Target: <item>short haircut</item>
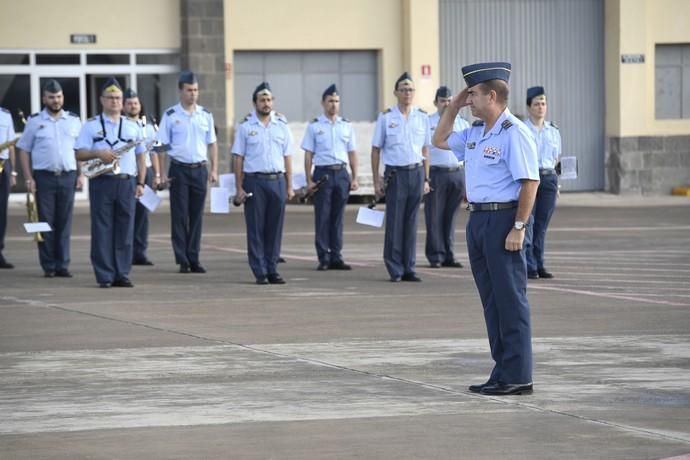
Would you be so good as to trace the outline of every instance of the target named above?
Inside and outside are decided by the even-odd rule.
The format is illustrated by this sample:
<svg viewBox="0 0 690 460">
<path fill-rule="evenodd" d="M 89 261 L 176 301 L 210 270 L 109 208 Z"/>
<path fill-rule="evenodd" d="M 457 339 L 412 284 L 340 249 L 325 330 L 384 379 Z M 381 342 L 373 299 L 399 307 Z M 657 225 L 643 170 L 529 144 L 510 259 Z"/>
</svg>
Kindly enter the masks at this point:
<svg viewBox="0 0 690 460">
<path fill-rule="evenodd" d="M 494 79 L 479 83 L 483 93 L 486 94 L 493 90 L 497 96 L 497 102 L 507 104 L 508 100 L 509 93 L 509 89 L 508 85 L 504 80 Z"/>
</svg>

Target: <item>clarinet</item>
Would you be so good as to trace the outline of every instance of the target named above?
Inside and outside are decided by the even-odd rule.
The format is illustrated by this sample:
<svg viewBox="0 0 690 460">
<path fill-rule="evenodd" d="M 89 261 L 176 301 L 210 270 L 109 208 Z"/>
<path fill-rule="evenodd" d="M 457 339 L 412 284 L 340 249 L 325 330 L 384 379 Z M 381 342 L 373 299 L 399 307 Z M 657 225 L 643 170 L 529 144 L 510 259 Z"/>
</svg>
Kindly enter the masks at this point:
<svg viewBox="0 0 690 460">
<path fill-rule="evenodd" d="M 302 203 L 306 203 L 315 193 L 319 191 L 321 185 L 328 181 L 328 175 L 325 175 L 315 183 L 313 187 L 309 190 L 305 192 L 303 196 L 300 197 L 300 202 Z"/>
<path fill-rule="evenodd" d="M 374 209 L 378 203 L 379 204 L 385 197 L 385 191 L 386 191 L 391 180 L 396 171 L 397 170 L 391 170 L 391 172 L 386 176 L 384 176 L 383 186 L 384 194 L 380 196 L 382 197 L 376 198 L 375 196 L 367 207 L 370 209 Z"/>
</svg>

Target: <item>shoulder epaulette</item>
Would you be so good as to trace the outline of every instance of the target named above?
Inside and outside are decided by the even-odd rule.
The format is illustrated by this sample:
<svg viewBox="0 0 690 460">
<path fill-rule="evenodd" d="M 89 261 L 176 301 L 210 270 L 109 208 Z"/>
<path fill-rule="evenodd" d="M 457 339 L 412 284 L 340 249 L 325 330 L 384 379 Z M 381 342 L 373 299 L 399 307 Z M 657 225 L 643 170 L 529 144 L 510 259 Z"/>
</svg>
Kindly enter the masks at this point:
<svg viewBox="0 0 690 460">
<path fill-rule="evenodd" d="M 250 120 L 251 118 L 251 114 L 252 113 L 248 114 L 243 118 L 242 123 L 243 123 Z"/>
<path fill-rule="evenodd" d="M 506 130 L 510 128 L 513 124 L 511 121 L 506 119 L 501 125 L 502 128 Z"/>
<path fill-rule="evenodd" d="M 8 109 L 0 107 L 0 110 L 6 113 L 11 113 Z"/>
<path fill-rule="evenodd" d="M 559 128 L 554 122 L 550 122 L 551 126 L 552 126 L 557 129 L 559 129 Z"/>
<path fill-rule="evenodd" d="M 98 119 L 98 116 L 94 116 L 90 118 L 86 121 L 93 121 Z"/>
<path fill-rule="evenodd" d="M 428 113 L 424 110 L 420 108 L 417 109 L 422 113 L 426 114 Z"/>
<path fill-rule="evenodd" d="M 40 113 L 41 112 L 37 112 L 32 114 L 28 117 L 30 118 L 28 119 L 33 118 L 39 115 Z"/>
<path fill-rule="evenodd" d="M 311 120 L 311 123 L 314 123 L 318 122 L 318 118 L 315 118 Z"/>
<path fill-rule="evenodd" d="M 288 123 L 287 120 L 283 114 L 276 112 L 275 111 L 275 115 L 278 120 L 286 124 Z"/>
<path fill-rule="evenodd" d="M 342 121 L 349 123 L 350 123 L 350 120 L 344 117 L 342 117 Z"/>
<path fill-rule="evenodd" d="M 472 126 L 482 126 L 484 125 L 484 121 L 482 120 L 475 120 L 472 124 Z"/>
<path fill-rule="evenodd" d="M 211 114 L 211 112 L 207 109 L 204 107 L 202 107 L 202 110 L 207 113 Z"/>
<path fill-rule="evenodd" d="M 175 109 L 173 108 L 169 109 L 166 113 L 169 117 L 170 116 L 175 113 Z"/>
<path fill-rule="evenodd" d="M 80 118 L 79 115 L 73 112 L 69 111 L 67 111 L 67 115 L 78 118 Z"/>
<path fill-rule="evenodd" d="M 386 109 L 386 110 L 382 112 L 383 114 L 390 113 L 392 111 L 391 108 L 390 108 Z"/>
</svg>

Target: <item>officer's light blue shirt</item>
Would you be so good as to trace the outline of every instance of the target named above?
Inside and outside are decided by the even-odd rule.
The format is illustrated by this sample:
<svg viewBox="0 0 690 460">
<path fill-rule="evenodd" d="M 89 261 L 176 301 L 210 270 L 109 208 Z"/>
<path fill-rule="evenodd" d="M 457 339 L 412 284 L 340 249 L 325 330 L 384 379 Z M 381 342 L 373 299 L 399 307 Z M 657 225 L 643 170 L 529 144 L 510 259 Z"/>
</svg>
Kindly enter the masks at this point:
<svg viewBox="0 0 690 460">
<path fill-rule="evenodd" d="M 144 144 L 148 151 L 145 156 L 146 166 L 148 168 L 152 167 L 152 163 L 150 155 L 157 153 L 153 150 L 153 146 L 157 143 L 157 135 L 155 130 L 152 124 L 148 120 L 140 119 L 135 120 L 142 130 L 143 135 L 144 139 Z"/>
<path fill-rule="evenodd" d="M 466 185 L 468 201 L 476 203 L 505 202 L 518 200 L 521 185 L 519 181 L 523 179 L 539 180 L 538 164 L 536 146 L 534 138 L 526 125 L 505 109 L 489 132 L 484 133 L 485 127 L 484 122 L 474 122 L 471 127 L 460 132 L 453 132 L 448 139 L 448 145 L 455 154 L 458 160 L 465 160 Z"/>
<path fill-rule="evenodd" d="M 391 166 L 403 166 L 422 162 L 424 158 L 422 152 L 423 147 L 430 145 L 429 119 L 427 113 L 416 107 L 412 107 L 407 120 L 400 111 L 396 105 L 378 115 L 371 146 L 381 148 L 383 164 Z"/>
<path fill-rule="evenodd" d="M 127 142 L 136 140 L 143 141 L 143 136 L 142 131 L 137 123 L 122 116 L 115 122 L 111 121 L 107 116 L 101 114 L 88 120 L 83 124 L 74 147 L 76 151 L 81 149 L 94 150 L 109 149 L 114 151 L 126 144 Z M 140 154 L 146 152 L 146 145 L 142 142 L 120 154 L 119 163 L 122 174 L 127 174 L 133 176 L 137 174 L 136 154 Z M 101 123 L 101 116 L 105 127 L 105 134 L 103 131 Z M 119 138 L 117 133 L 120 129 L 120 123 L 122 124 Z"/>
<path fill-rule="evenodd" d="M 454 153 L 450 150 L 440 149 L 432 145 L 430 147 L 430 166 L 450 167 L 456 167 L 460 164 Z M 433 136 L 433 133 L 438 125 L 441 117 L 439 113 L 435 112 L 429 116 L 430 132 L 430 136 Z M 453 131 L 458 131 L 458 132 L 470 127 L 469 123 L 461 117 L 457 116 L 454 122 Z"/>
<path fill-rule="evenodd" d="M 339 164 L 347 164 L 349 160 L 348 152 L 356 151 L 355 136 L 352 125 L 349 121 L 338 116 L 335 122 L 331 122 L 325 115 L 321 115 L 310 123 L 307 127 L 301 147 L 302 149 L 313 153 L 313 164 L 316 166 Z"/>
<path fill-rule="evenodd" d="M 79 135 L 82 124 L 80 119 L 76 114 L 63 110 L 57 118 L 53 118 L 46 109 L 29 117 L 21 138 L 17 144 L 18 148 L 30 153 L 33 170 L 66 171 L 76 170 L 77 164 L 74 149 L 76 139 Z"/>
<path fill-rule="evenodd" d="M 10 112 L 4 108 L 0 108 L 0 143 L 2 143 L 13 140 L 16 136 L 14 129 L 13 119 Z M 7 148 L 0 151 L 0 159 L 8 159 L 9 155 L 9 150 Z"/>
<path fill-rule="evenodd" d="M 528 117 L 525 123 L 531 131 L 536 140 L 539 164 L 539 169 L 554 169 L 561 154 L 561 138 L 559 130 L 551 122 L 545 121 L 541 129 L 538 129 Z"/>
<path fill-rule="evenodd" d="M 243 171 L 247 173 L 264 172 L 262 173 L 285 172 L 285 156 L 289 156 L 293 140 L 292 134 L 288 126 L 286 118 L 280 114 L 272 112 L 267 126 L 260 122 L 255 112 L 251 112 L 239 125 L 236 130 L 235 139 L 230 153 L 244 157 L 243 164 Z"/>
<path fill-rule="evenodd" d="M 180 102 L 163 113 L 157 136 L 158 141 L 164 146 L 169 146 L 168 155 L 176 161 L 184 163 L 200 163 L 208 160 L 208 145 L 216 143 L 216 138 L 213 115 L 206 109 L 198 105 L 192 113 L 185 111 Z"/>
</svg>

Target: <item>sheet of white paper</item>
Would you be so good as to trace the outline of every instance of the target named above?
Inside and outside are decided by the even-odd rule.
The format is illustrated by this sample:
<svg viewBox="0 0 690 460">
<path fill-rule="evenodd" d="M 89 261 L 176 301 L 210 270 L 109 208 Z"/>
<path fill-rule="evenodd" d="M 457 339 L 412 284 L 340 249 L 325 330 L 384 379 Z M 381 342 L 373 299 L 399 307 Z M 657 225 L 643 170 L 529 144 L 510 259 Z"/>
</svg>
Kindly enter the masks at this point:
<svg viewBox="0 0 690 460">
<path fill-rule="evenodd" d="M 357 216 L 356 222 L 361 224 L 366 225 L 377 227 L 382 227 L 383 225 L 385 212 L 381 211 L 370 209 L 366 207 L 360 207 Z"/>
<path fill-rule="evenodd" d="M 219 187 L 210 188 L 211 192 L 211 213 L 221 213 L 228 214 L 230 211 L 230 205 L 229 201 L 230 197 L 229 190 L 225 188 Z"/>
<path fill-rule="evenodd" d="M 162 200 L 155 192 L 154 190 L 147 185 L 145 185 L 143 195 L 139 198 L 139 202 L 151 212 L 154 212 L 160 204 Z"/>
<path fill-rule="evenodd" d="M 561 157 L 561 172 L 560 179 L 565 179 L 565 180 L 577 178 L 577 158 L 574 156 L 568 156 L 566 157 Z"/>
<path fill-rule="evenodd" d="M 234 196 L 236 189 L 236 184 L 235 177 L 234 173 L 229 173 L 227 174 L 221 174 L 219 177 L 219 185 L 221 188 L 225 188 L 229 190 L 230 196 Z"/>
<path fill-rule="evenodd" d="M 38 222 L 36 223 L 23 223 L 24 227 L 27 233 L 46 232 L 51 232 L 52 230 L 50 226 L 47 222 Z"/>
<path fill-rule="evenodd" d="M 307 186 L 306 176 L 304 172 L 297 172 L 292 174 L 292 186 L 293 190 L 298 190 L 302 188 Z"/>
</svg>

